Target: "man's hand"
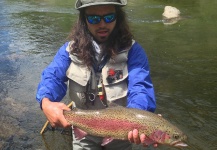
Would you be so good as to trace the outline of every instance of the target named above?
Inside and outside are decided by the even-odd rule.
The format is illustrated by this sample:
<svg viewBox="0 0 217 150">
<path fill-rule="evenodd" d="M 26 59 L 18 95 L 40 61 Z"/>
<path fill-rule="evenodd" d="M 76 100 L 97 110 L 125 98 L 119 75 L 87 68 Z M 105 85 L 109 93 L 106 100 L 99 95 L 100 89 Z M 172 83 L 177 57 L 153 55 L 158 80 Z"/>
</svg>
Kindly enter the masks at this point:
<svg viewBox="0 0 217 150">
<path fill-rule="evenodd" d="M 149 146 L 145 144 L 146 137 L 145 134 L 143 134 L 139 135 L 139 133 L 137 129 L 133 129 L 135 130 L 129 132 L 128 135 L 128 140 L 132 143 L 138 144 L 142 144 L 146 147 L 147 146 Z M 153 144 L 154 148 L 155 147 L 159 146 L 157 144 Z"/>
<path fill-rule="evenodd" d="M 72 126 L 66 121 L 66 120 L 63 114 L 63 110 L 65 110 L 69 111 L 71 109 L 67 107 L 64 103 L 58 102 L 52 102 L 47 98 L 43 98 L 42 103 L 42 109 L 45 115 L 50 123 L 52 127 L 62 127 L 64 128 Z"/>
</svg>

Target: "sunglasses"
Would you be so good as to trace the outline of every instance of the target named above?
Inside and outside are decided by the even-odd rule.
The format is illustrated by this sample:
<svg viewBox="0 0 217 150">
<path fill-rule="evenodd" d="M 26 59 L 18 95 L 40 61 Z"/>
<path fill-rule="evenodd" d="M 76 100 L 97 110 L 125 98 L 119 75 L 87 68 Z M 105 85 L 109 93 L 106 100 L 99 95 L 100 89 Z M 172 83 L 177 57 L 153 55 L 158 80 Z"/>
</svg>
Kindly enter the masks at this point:
<svg viewBox="0 0 217 150">
<path fill-rule="evenodd" d="M 110 23 L 116 20 L 116 14 L 114 13 L 110 13 L 112 14 L 102 15 L 104 16 L 94 15 L 86 15 L 87 21 L 91 24 L 96 24 L 100 23 L 101 19 L 103 19 L 105 23 Z"/>
</svg>

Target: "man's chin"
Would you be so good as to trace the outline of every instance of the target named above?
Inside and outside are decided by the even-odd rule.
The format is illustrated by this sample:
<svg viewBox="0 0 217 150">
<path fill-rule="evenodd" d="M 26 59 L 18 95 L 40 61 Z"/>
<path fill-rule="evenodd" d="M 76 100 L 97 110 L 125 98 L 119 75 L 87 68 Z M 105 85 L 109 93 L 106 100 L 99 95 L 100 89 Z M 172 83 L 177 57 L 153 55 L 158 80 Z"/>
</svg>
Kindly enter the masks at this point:
<svg viewBox="0 0 217 150">
<path fill-rule="evenodd" d="M 108 38 L 106 37 L 100 37 L 96 39 L 95 39 L 97 43 L 102 43 L 106 42 Z"/>
</svg>

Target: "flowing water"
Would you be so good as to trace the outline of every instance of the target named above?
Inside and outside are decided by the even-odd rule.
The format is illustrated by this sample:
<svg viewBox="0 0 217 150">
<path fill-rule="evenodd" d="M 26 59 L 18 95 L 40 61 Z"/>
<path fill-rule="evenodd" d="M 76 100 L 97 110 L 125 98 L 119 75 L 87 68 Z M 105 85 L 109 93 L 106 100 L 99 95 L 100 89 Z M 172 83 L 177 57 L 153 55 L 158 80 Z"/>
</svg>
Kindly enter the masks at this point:
<svg viewBox="0 0 217 150">
<path fill-rule="evenodd" d="M 182 1 L 176 0 L 129 0 L 128 5 L 125 9 L 129 17 L 129 22 L 135 38 L 146 50 L 150 63 L 152 79 L 155 87 L 157 102 L 157 108 L 156 113 L 160 113 L 187 134 L 189 147 L 182 149 L 191 150 L 213 150 L 217 149 L 217 103 L 216 99 L 217 83 L 217 13 L 216 15 L 217 2 L 212 0 L 186 0 Z M 44 150 L 71 149 L 71 136 L 66 133 L 61 135 L 61 129 L 52 131 L 48 128 L 42 137 L 39 133 L 46 120 L 35 99 L 35 94 L 42 70 L 49 64 L 58 49 L 66 40 L 66 38 L 77 18 L 77 12 L 74 8 L 74 0 L 1 0 L 0 3 L 0 125 L 0 149 L 8 150 L 17 149 L 42 149 Z M 166 5 L 170 5 L 178 8 L 181 12 L 181 19 L 173 24 L 164 24 L 162 17 L 163 10 Z M 157 149 L 176 149 L 160 145 Z M 138 146 L 134 146 L 136 150 L 143 149 Z M 69 103 L 67 97 L 62 102 Z M 146 149 L 155 149 L 151 147 Z"/>
</svg>

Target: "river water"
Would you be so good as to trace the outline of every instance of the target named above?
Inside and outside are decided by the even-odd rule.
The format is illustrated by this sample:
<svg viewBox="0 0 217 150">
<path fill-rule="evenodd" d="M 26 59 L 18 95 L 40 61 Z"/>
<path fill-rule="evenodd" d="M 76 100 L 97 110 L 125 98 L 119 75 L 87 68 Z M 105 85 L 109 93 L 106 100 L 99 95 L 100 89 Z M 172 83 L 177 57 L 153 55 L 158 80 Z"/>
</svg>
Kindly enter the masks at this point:
<svg viewBox="0 0 217 150">
<path fill-rule="evenodd" d="M 150 63 L 152 79 L 155 87 L 157 102 L 157 108 L 156 113 L 160 113 L 187 134 L 188 138 L 186 150 L 213 150 L 217 149 L 217 103 L 216 99 L 217 83 L 217 16 L 216 11 L 217 5 L 217 1 L 209 0 L 186 0 L 182 1 L 176 0 L 141 0 L 137 1 L 133 0 L 129 0 L 128 5 L 125 9 L 129 17 L 129 22 L 135 38 L 146 50 Z M 0 149 L 6 150 L 23 149 L 53 150 L 62 149 L 71 149 L 71 138 L 67 131 L 61 134 L 61 128 L 51 132 L 49 127 L 42 137 L 39 133 L 46 120 L 35 99 L 35 94 L 42 70 L 49 64 L 59 47 L 65 42 L 72 25 L 77 20 L 77 12 L 74 8 L 74 4 L 75 0 L 1 0 L 0 3 L 0 125 Z M 177 22 L 167 26 L 162 19 L 163 8 L 167 5 L 176 6 L 181 12 L 181 19 Z M 169 147 L 160 145 L 157 149 L 176 149 Z M 62 102 L 69 103 L 67 97 Z M 143 149 L 137 146 L 133 149 Z M 155 149 L 151 147 L 146 149 Z"/>
</svg>

